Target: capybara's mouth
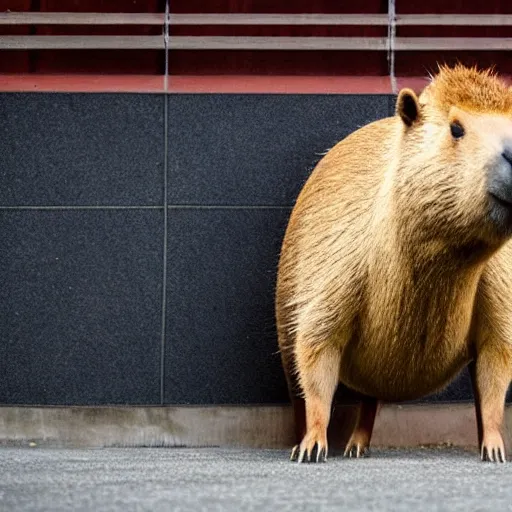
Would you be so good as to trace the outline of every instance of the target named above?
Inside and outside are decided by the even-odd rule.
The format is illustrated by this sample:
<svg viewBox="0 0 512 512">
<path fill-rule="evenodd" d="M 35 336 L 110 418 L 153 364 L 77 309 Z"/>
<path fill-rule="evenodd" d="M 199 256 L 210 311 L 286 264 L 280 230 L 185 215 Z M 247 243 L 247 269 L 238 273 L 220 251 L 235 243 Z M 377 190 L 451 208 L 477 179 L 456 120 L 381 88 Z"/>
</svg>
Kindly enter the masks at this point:
<svg viewBox="0 0 512 512">
<path fill-rule="evenodd" d="M 498 204 L 499 205 L 504 208 L 511 209 L 512 209 L 512 202 L 502 198 L 491 192 L 489 194 L 491 197 L 493 202 Z"/>
<path fill-rule="evenodd" d="M 500 236 L 509 237 L 512 233 L 512 202 L 496 195 L 496 194 L 489 192 L 489 217 Z"/>
</svg>

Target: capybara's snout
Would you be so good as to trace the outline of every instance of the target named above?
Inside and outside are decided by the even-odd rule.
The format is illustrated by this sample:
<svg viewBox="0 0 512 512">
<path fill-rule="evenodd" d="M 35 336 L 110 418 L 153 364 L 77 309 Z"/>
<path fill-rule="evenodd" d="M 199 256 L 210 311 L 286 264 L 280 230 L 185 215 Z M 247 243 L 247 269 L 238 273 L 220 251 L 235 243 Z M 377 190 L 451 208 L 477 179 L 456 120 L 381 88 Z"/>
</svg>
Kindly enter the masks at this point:
<svg viewBox="0 0 512 512">
<path fill-rule="evenodd" d="M 505 206 L 512 207 L 512 143 L 510 149 L 506 148 L 500 155 L 496 164 L 491 171 L 491 177 L 489 189 L 489 193 L 492 195 Z"/>
<path fill-rule="evenodd" d="M 512 229 L 512 140 L 504 148 L 496 160 L 495 164 L 490 171 L 488 186 L 488 190 L 491 218 L 494 222 L 497 228 L 510 232 Z"/>
</svg>

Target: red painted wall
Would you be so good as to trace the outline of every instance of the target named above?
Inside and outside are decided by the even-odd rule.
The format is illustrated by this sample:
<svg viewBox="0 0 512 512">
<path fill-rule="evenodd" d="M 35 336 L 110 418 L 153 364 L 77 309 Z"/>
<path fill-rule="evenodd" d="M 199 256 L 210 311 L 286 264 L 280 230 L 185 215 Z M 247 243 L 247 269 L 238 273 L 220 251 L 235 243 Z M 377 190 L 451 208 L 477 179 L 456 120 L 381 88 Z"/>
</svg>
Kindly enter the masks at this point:
<svg viewBox="0 0 512 512">
<path fill-rule="evenodd" d="M 388 66 L 385 52 L 206 51 L 174 51 L 170 57 L 170 70 L 172 74 L 249 74 L 282 75 L 387 75 Z M 0 52 L 0 72 L 7 73 L 29 72 L 38 73 L 162 74 L 164 70 L 163 52 L 151 51 L 63 51 Z M 170 4 L 173 12 L 190 12 L 331 13 L 355 12 L 362 13 L 387 13 L 387 0 L 359 0 L 355 2 L 294 0 L 174 0 Z M 386 36 L 387 27 L 298 27 L 289 26 L 255 27 L 207 26 L 203 27 L 173 27 L 171 35 L 185 35 L 336 36 Z M 0 0 L 0 10 L 26 11 L 127 12 L 163 12 L 166 0 Z M 512 74 L 512 60 L 509 52 L 398 52 L 396 58 L 396 70 L 398 75 L 406 76 L 423 75 L 436 68 L 436 61 L 452 62 L 456 60 L 471 64 L 475 63 L 482 66 L 493 65 L 502 73 Z M 432 0 L 422 3 L 397 0 L 397 13 L 512 13 L 512 3 L 508 0 L 489 0 L 485 2 L 458 0 L 447 2 L 443 0 Z M 41 26 L 31 27 L 0 28 L 2 34 L 160 34 L 160 27 L 72 27 Z M 512 37 L 512 27 L 495 28 L 447 27 L 398 27 L 397 35 L 412 37 L 471 36 Z"/>
<path fill-rule="evenodd" d="M 9 73 L 26 72 L 29 68 L 29 56 L 28 52 L 9 51 L 0 51 L 0 73 L 11 72 Z M 0 11 L 3 12 L 9 9 L 13 11 L 26 11 L 30 10 L 31 4 L 31 0 L 0 0 Z M 29 27 L 25 27 L 21 26 L 15 27 L 0 26 L 0 35 L 22 35 L 29 34 Z"/>
</svg>

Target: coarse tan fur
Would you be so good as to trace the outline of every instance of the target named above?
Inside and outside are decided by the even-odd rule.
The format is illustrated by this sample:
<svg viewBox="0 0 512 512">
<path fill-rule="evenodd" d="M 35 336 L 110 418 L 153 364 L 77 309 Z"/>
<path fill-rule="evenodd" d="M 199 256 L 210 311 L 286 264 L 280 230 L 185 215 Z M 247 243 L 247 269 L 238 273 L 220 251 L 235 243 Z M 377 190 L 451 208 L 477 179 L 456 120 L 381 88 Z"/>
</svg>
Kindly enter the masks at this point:
<svg viewBox="0 0 512 512">
<path fill-rule="evenodd" d="M 451 68 L 443 66 L 418 98 L 409 88 L 399 92 L 395 116 L 363 126 L 336 145 L 321 159 L 303 188 L 290 217 L 281 252 L 277 279 L 276 310 L 280 351 L 295 412 L 298 441 L 291 458 L 323 460 L 327 454 L 327 432 L 333 396 L 339 382 L 362 396 L 358 420 L 345 454 L 361 456 L 369 447 L 378 401 L 400 401 L 420 398 L 443 388 L 468 364 L 472 377 L 482 458 L 498 461 L 506 458 L 501 433 L 506 392 L 512 376 L 512 215 L 512 206 L 489 197 L 488 189 L 505 171 L 504 146 L 512 146 L 512 91 L 492 71 L 458 66 Z"/>
</svg>

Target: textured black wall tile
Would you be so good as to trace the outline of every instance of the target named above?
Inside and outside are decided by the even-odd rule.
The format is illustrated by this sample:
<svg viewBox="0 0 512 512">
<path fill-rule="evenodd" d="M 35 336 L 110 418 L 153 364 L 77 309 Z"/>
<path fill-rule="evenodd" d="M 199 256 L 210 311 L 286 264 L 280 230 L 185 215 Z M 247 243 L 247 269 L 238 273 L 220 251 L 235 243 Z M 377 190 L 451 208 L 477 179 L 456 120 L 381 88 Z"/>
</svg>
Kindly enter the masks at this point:
<svg viewBox="0 0 512 512">
<path fill-rule="evenodd" d="M 169 112 L 169 204 L 258 205 L 292 205 L 302 185 L 322 153 L 359 127 L 375 119 L 388 117 L 389 95 L 237 95 L 170 95 Z"/>
<path fill-rule="evenodd" d="M 159 210 L 0 211 L 0 238 L 3 247 L 0 262 L 0 404 L 157 404 L 160 400 L 160 349 L 163 212 Z M 274 322 L 274 295 L 277 260 L 290 209 L 169 209 L 167 336 L 165 351 L 165 402 L 178 404 L 267 403 L 287 402 L 287 393 L 277 347 Z M 174 204 L 291 205 L 321 152 L 367 121 L 387 116 L 394 108 L 393 96 L 277 95 L 177 95 L 169 97 L 169 201 Z M 163 200 L 163 99 L 154 95 L 0 94 L 0 205 L 112 205 L 161 204 Z M 473 399 L 468 376 L 465 371 L 444 391 L 419 401 L 456 401 Z"/>
<path fill-rule="evenodd" d="M 396 105 L 397 95 L 392 94 L 387 96 L 388 100 L 388 116 L 392 116 L 395 115 Z"/>
<path fill-rule="evenodd" d="M 0 239 L 2 243 L 2 256 L 0 260 L 0 404 L 157 404 L 160 399 L 160 350 L 163 214 L 162 210 L 58 211 L 4 211 L 0 211 Z"/>
<path fill-rule="evenodd" d="M 228 403 L 261 403 L 286 402 L 287 394 L 275 335 L 274 306 L 275 277 L 281 241 L 289 213 L 286 209 L 221 210 L 209 209 L 171 209 L 169 217 L 169 256 L 167 306 L 167 329 L 165 391 L 165 403 L 217 404 Z"/>
<path fill-rule="evenodd" d="M 163 160 L 164 156 L 163 97 L 156 95 L 124 94 L 91 94 L 1 93 L 0 101 L 0 205 L 163 205 Z"/>
<path fill-rule="evenodd" d="M 435 394 L 423 398 L 418 402 L 452 402 L 473 400 L 473 395 L 470 377 L 467 369 L 464 369 L 445 389 Z"/>
<path fill-rule="evenodd" d="M 466 368 L 448 386 L 443 390 L 433 395 L 426 397 L 419 401 L 424 402 L 449 402 L 470 401 L 474 401 L 471 381 L 468 369 Z M 507 402 L 512 401 L 512 387 L 508 389 L 507 398 Z"/>
</svg>

